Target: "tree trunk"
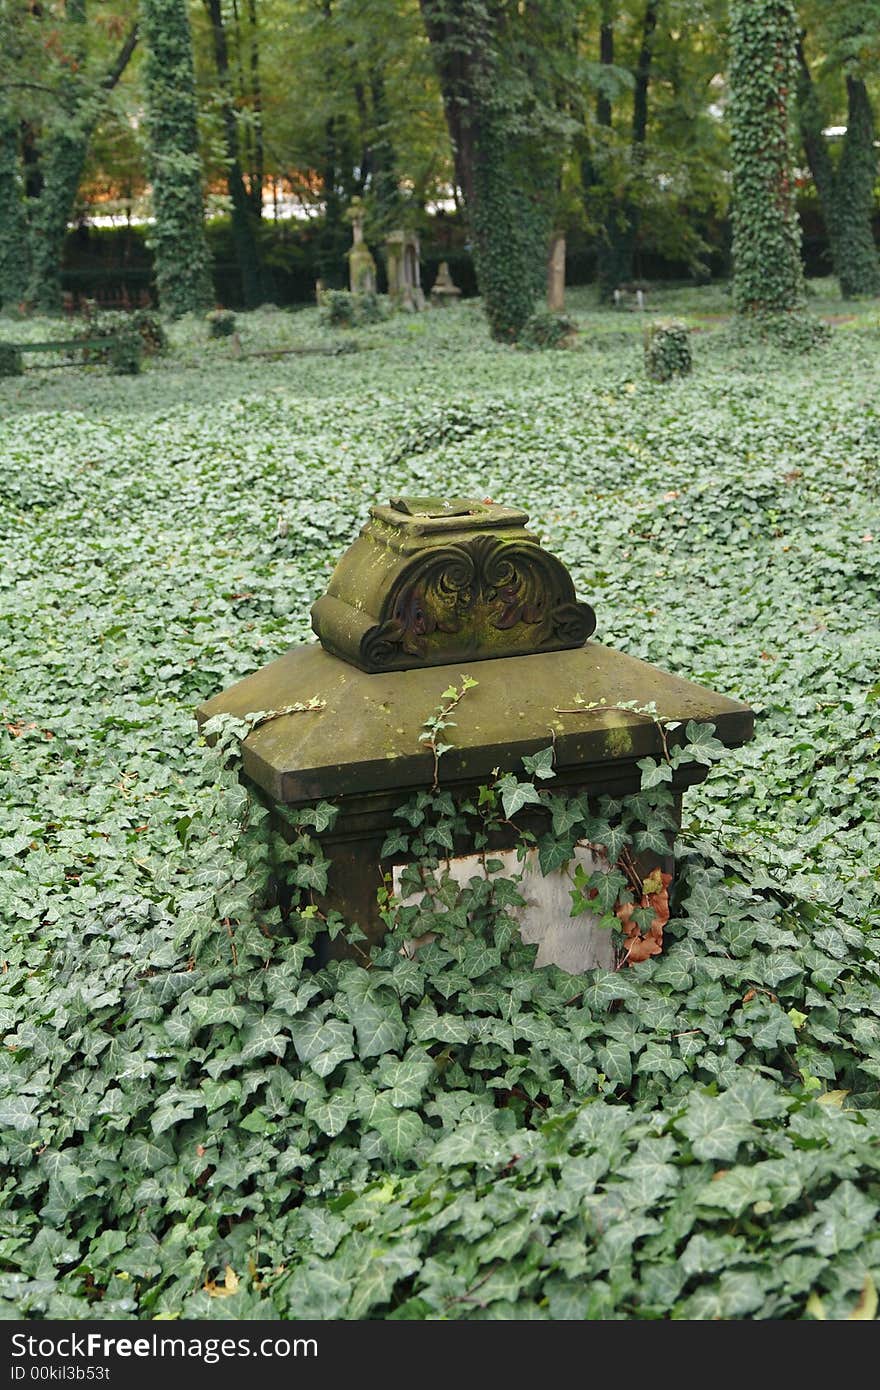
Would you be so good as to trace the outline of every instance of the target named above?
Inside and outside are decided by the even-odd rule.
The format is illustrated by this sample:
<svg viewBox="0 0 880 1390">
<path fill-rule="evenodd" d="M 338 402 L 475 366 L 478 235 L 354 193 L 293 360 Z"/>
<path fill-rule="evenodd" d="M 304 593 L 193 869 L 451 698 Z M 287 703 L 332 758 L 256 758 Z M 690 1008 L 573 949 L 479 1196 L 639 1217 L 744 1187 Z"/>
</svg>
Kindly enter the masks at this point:
<svg viewBox="0 0 880 1390">
<path fill-rule="evenodd" d="M 609 193 L 602 197 L 603 207 L 596 248 L 596 278 L 599 303 L 610 303 L 619 284 L 631 278 L 632 268 L 632 249 L 628 245 L 624 234 L 627 227 L 621 225 L 622 208 L 619 200 Z M 612 0 L 602 0 L 599 46 L 599 62 L 605 66 L 613 66 L 615 53 L 614 27 L 613 23 L 614 11 Z M 611 131 L 613 124 L 613 111 L 610 97 L 600 90 L 596 100 L 596 121 L 598 126 Z M 601 173 L 594 170 L 594 186 L 601 186 Z"/>
<path fill-rule="evenodd" d="M 371 95 L 373 136 L 370 149 L 370 156 L 372 172 L 372 187 L 377 213 L 381 224 L 390 229 L 400 220 L 400 201 L 396 171 L 396 159 L 394 146 L 391 137 L 391 118 L 382 70 L 376 69 L 372 75 L 370 85 Z"/>
<path fill-rule="evenodd" d="M 546 252 L 555 200 L 556 170 L 551 141 L 523 123 L 518 125 L 498 97 L 503 75 L 498 56 L 507 39 L 505 24 L 517 22 L 516 10 L 464 0 L 453 8 L 441 0 L 419 0 L 440 83 L 455 162 L 456 179 L 464 198 L 469 220 L 477 280 L 492 334 L 498 341 L 516 341 L 532 311 L 546 274 Z M 541 100 L 533 79 L 526 119 L 532 117 Z"/>
<path fill-rule="evenodd" d="M 796 210 L 789 114 L 795 86 L 797 19 L 792 0 L 731 0 L 731 146 L 733 181 L 733 226 L 734 302 L 738 314 L 777 313 L 802 309 L 805 297 L 800 249 L 801 234 Z"/>
<path fill-rule="evenodd" d="M 240 275 L 243 301 L 246 309 L 255 308 L 262 300 L 261 270 L 258 246 L 238 151 L 238 137 L 230 79 L 228 50 L 220 0 L 204 0 L 211 24 L 215 59 L 220 94 L 227 167 L 227 186 L 232 205 L 232 224 L 233 242 Z"/>
<path fill-rule="evenodd" d="M 420 6 L 440 84 L 445 114 L 453 151 L 455 178 L 467 208 L 472 206 L 475 194 L 475 111 L 467 96 L 475 74 L 482 63 L 482 53 L 487 52 L 489 36 L 479 14 L 474 13 L 474 7 L 465 0 L 459 16 L 451 15 L 438 0 L 420 0 Z"/>
<path fill-rule="evenodd" d="M 566 237 L 564 232 L 557 232 L 551 237 L 548 261 L 547 294 L 548 310 L 553 313 L 563 313 L 565 308 L 565 277 Z"/>
<path fill-rule="evenodd" d="M 155 224 L 151 233 L 161 307 L 176 317 L 188 312 L 203 312 L 215 301 L 205 234 L 192 43 L 186 0 L 142 0 L 142 13 L 147 49 L 145 72 Z"/>
<path fill-rule="evenodd" d="M 609 303 L 617 286 L 633 280 L 635 250 L 638 238 L 639 211 L 633 188 L 629 188 L 620 196 L 611 198 L 600 238 L 597 254 L 597 278 L 600 302 Z M 648 96 L 655 35 L 661 0 L 648 0 L 643 16 L 640 48 L 634 75 L 633 110 L 631 132 L 631 180 L 635 184 L 640 177 L 644 162 L 648 120 Z M 611 65 L 614 61 L 614 39 L 609 2 L 605 0 L 604 20 L 600 36 L 600 62 Z M 610 128 L 612 121 L 610 101 L 597 101 L 597 120 Z"/>
<path fill-rule="evenodd" d="M 874 138 L 873 112 L 864 82 L 858 78 L 847 76 L 848 120 L 840 160 L 836 170 L 823 131 L 824 121 L 801 38 L 797 50 L 799 72 L 798 107 L 800 135 L 821 206 L 834 270 L 843 298 L 880 295 L 880 266 L 872 229 L 873 192 L 877 166 Z"/>
<path fill-rule="evenodd" d="M 323 226 L 316 256 L 316 262 L 319 276 L 328 287 L 337 288 L 346 283 L 345 256 L 348 231 L 344 218 L 344 205 L 338 189 L 338 156 L 335 118 L 330 115 L 325 126 L 325 154 L 321 178 L 324 197 L 324 215 Z"/>
<path fill-rule="evenodd" d="M 263 124 L 263 103 L 259 54 L 259 41 L 256 0 L 249 0 L 251 93 L 254 136 L 254 160 L 251 176 L 251 198 L 256 216 L 261 219 L 263 208 L 263 192 L 265 181 L 265 158 Z"/>
<path fill-rule="evenodd" d="M 61 303 L 61 266 L 65 241 L 92 135 L 100 113 L 100 101 L 85 90 L 74 74 L 78 68 L 72 65 L 72 72 L 65 85 L 66 121 L 54 130 L 41 161 L 42 187 L 32 213 L 30 271 L 27 300 L 36 310 L 57 313 Z M 116 86 L 134 51 L 138 37 L 138 24 L 134 23 L 100 85 L 101 92 L 109 92 Z M 81 68 L 86 58 L 86 0 L 71 1 L 67 8 L 68 18 L 82 28 L 81 36 L 75 41 L 71 61 Z"/>
<path fill-rule="evenodd" d="M 19 155 L 19 129 L 16 122 L 7 111 L 0 109 L 0 307 L 11 311 L 26 300 L 29 266 L 29 242 Z"/>
<path fill-rule="evenodd" d="M 61 304 L 61 265 L 65 241 L 88 150 L 88 140 L 93 122 L 73 117 L 68 128 L 56 131 L 42 160 L 43 187 L 33 215 L 31 227 L 31 271 L 27 294 L 28 303 L 35 311 L 48 313 L 57 312 Z"/>
<path fill-rule="evenodd" d="M 880 263 L 873 234 L 872 219 L 877 163 L 873 114 L 865 82 L 860 78 L 847 76 L 848 116 L 847 129 L 837 173 L 836 190 L 838 258 L 837 272 L 843 298 L 880 295 Z"/>
</svg>

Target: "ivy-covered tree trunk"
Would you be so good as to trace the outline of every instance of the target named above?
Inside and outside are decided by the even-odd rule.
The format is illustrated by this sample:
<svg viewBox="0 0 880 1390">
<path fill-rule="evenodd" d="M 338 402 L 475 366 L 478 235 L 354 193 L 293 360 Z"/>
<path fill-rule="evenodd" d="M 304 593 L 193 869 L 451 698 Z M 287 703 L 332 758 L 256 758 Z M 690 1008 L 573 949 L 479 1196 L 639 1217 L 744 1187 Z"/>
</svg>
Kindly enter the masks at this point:
<svg viewBox="0 0 880 1390">
<path fill-rule="evenodd" d="M 513 44 L 507 26 L 517 18 L 498 0 L 419 0 L 440 81 L 448 127 L 454 151 L 456 174 L 469 218 L 477 280 L 493 337 L 502 341 L 516 341 L 544 287 L 547 244 L 552 227 L 557 173 L 554 142 L 540 125 L 547 98 L 521 58 L 521 45 Z M 519 17 L 528 26 L 538 19 L 534 5 Z M 520 50 L 511 62 L 510 52 Z"/>
<path fill-rule="evenodd" d="M 792 0 L 732 0 L 730 12 L 731 38 L 730 90 L 731 94 L 731 150 L 733 181 L 733 227 L 734 303 L 739 314 L 792 312 L 803 307 L 805 295 L 800 249 L 801 235 L 796 209 L 790 119 L 796 79 L 795 65 L 797 18 Z"/>
<path fill-rule="evenodd" d="M 60 129 L 55 132 L 42 159 L 43 188 L 34 210 L 31 231 L 31 273 L 26 297 L 30 306 L 37 311 L 51 313 L 59 310 L 61 302 L 61 265 L 65 239 L 85 163 L 93 120 L 81 113 L 72 119 L 69 129 Z"/>
<path fill-rule="evenodd" d="M 9 113 L 0 108 L 0 307 L 10 311 L 26 300 L 30 259 L 27 221 L 25 213 L 23 184 L 20 165 L 20 142 L 18 125 Z"/>
<path fill-rule="evenodd" d="M 880 263 L 873 235 L 872 220 L 877 164 L 873 113 L 867 88 L 861 78 L 849 74 L 846 79 L 848 116 L 840 159 L 835 169 L 824 132 L 825 123 L 802 43 L 798 43 L 799 78 L 798 105 L 801 138 L 822 209 L 834 269 L 844 298 L 880 295 Z"/>
<path fill-rule="evenodd" d="M 204 0 L 212 31 L 215 60 L 218 78 L 226 153 L 227 185 L 232 207 L 231 213 L 233 242 L 240 275 L 243 301 L 246 309 L 253 309 L 263 300 L 259 250 L 250 201 L 244 181 L 238 147 L 238 138 L 230 76 L 228 50 L 220 0 Z"/>
<path fill-rule="evenodd" d="M 86 158 L 89 137 L 95 122 L 88 93 L 81 89 L 76 75 L 85 63 L 87 41 L 86 0 L 69 0 L 65 12 L 72 34 L 68 73 L 60 92 L 64 108 L 63 119 L 58 121 L 47 138 L 41 154 L 42 189 L 32 212 L 30 274 L 26 297 L 30 307 L 43 312 L 57 312 L 61 304 L 61 263 L 65 238 Z"/>
<path fill-rule="evenodd" d="M 187 312 L 204 312 L 214 300 L 204 222 L 192 43 L 186 0 L 141 0 L 144 31 L 148 50 L 145 71 L 155 224 L 150 238 L 156 261 L 156 278 L 162 308 L 176 317 Z"/>
<path fill-rule="evenodd" d="M 822 208 L 834 268 L 843 297 L 873 296 L 880 293 L 880 266 L 872 228 L 873 196 L 877 165 L 874 137 L 873 112 L 864 82 L 857 77 L 847 76 L 848 119 L 841 156 L 836 169 L 823 131 L 825 123 L 804 51 L 803 44 L 799 42 L 799 118 L 801 138 Z"/>
<path fill-rule="evenodd" d="M 847 129 L 837 173 L 836 192 L 838 259 L 837 272 L 843 297 L 874 296 L 880 294 L 880 265 L 872 227 L 877 161 L 873 114 L 866 84 L 861 78 L 848 76 L 846 80 L 848 103 Z"/>
</svg>

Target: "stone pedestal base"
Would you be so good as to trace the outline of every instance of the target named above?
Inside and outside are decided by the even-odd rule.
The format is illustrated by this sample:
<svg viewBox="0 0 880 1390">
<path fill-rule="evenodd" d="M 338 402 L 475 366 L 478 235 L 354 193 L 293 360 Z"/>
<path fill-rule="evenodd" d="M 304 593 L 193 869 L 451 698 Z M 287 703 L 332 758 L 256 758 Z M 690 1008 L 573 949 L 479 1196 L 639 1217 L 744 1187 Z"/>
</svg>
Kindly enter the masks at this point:
<svg viewBox="0 0 880 1390">
<path fill-rule="evenodd" d="M 492 858 L 502 860 L 503 868 L 493 875 L 516 879 L 521 875 L 520 892 L 526 906 L 509 909 L 511 915 L 518 921 L 523 941 L 539 947 L 535 962 L 536 969 L 554 963 L 573 975 L 594 968 L 612 969 L 614 964 L 612 932 L 598 925 L 598 918 L 588 912 L 573 919 L 571 915 L 572 874 L 575 863 L 580 863 L 588 874 L 602 867 L 600 860 L 589 849 L 577 848 L 569 873 L 560 868 L 544 876 L 541 871 L 536 850 L 530 849 L 522 863 L 514 850 L 494 852 Z M 485 871 L 480 855 L 469 855 L 452 859 L 449 864 L 449 876 L 462 887 L 474 877 L 484 877 Z M 394 893 L 399 895 L 402 867 L 393 870 Z M 415 905 L 424 894 L 414 893 L 402 898 L 404 905 Z"/>
</svg>

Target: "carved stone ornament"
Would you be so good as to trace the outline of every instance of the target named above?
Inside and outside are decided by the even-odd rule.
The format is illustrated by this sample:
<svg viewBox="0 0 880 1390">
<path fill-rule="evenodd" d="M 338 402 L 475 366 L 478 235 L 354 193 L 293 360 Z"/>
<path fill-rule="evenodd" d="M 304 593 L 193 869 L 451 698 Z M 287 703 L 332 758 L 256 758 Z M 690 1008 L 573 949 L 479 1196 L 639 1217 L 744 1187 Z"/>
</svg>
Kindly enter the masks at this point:
<svg viewBox="0 0 880 1390">
<path fill-rule="evenodd" d="M 596 629 L 593 608 L 578 600 L 567 568 L 526 530 L 527 514 L 493 503 L 459 498 L 401 497 L 371 509 L 371 519 L 337 565 L 326 592 L 311 608 L 312 626 L 326 650 L 371 673 L 581 647 Z"/>
</svg>

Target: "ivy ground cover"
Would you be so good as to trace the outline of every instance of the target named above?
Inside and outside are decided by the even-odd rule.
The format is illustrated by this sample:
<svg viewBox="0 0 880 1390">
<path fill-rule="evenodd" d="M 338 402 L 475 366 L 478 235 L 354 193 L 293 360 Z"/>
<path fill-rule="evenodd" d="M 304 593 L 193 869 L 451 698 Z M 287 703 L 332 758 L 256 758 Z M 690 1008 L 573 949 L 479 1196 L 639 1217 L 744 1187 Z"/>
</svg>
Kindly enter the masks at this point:
<svg viewBox="0 0 880 1390">
<path fill-rule="evenodd" d="M 663 387 L 645 380 L 637 317 L 576 306 L 582 333 L 574 351 L 531 353 L 490 345 L 477 306 L 396 319 L 358 331 L 356 354 L 249 358 L 274 347 L 341 342 L 308 312 L 241 317 L 242 357 L 196 322 L 176 326 L 171 353 L 132 379 L 30 359 L 25 377 L 0 382 L 3 556 L 0 1087 L 0 1299 L 7 1318 L 774 1318 L 874 1316 L 880 1264 L 880 1029 L 878 592 L 880 575 L 876 313 L 838 304 L 833 342 L 799 358 L 730 344 L 717 290 L 668 297 L 693 326 L 694 375 Z M 553 968 L 536 971 L 504 915 L 504 893 L 475 886 L 447 900 L 445 935 L 411 960 L 392 943 L 366 970 L 352 963 L 316 967 L 308 892 L 322 882 L 315 836 L 334 810 L 317 807 L 283 849 L 223 758 L 195 737 L 194 706 L 308 635 L 308 608 L 373 503 L 401 491 L 473 495 L 524 506 L 598 613 L 600 640 L 748 701 L 760 712 L 754 743 L 716 763 L 702 789 L 689 793 L 664 954 L 632 968 L 574 979 Z M 288 913 L 266 891 L 267 869 L 280 865 L 301 898 Z M 450 819 L 441 794 L 408 814 L 421 835 Z M 572 824 L 558 808 L 547 832 L 563 841 Z"/>
</svg>

